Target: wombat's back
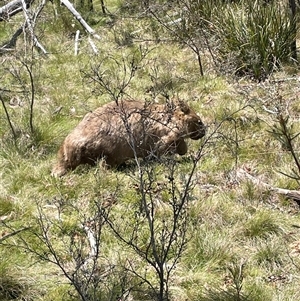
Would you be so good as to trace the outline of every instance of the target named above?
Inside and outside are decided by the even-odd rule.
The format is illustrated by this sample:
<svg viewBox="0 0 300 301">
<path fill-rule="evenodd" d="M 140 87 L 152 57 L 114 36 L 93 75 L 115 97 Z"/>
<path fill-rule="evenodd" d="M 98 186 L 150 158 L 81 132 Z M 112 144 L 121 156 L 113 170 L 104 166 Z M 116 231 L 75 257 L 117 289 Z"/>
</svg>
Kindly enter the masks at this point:
<svg viewBox="0 0 300 301">
<path fill-rule="evenodd" d="M 51 173 L 56 176 L 64 175 L 68 169 L 73 169 L 83 163 L 93 164 L 101 157 L 105 158 L 106 162 L 109 166 L 116 166 L 124 162 L 129 158 L 134 157 L 133 145 L 135 133 L 138 129 L 137 125 L 141 119 L 141 112 L 144 106 L 143 103 L 135 101 L 123 101 L 119 103 L 112 102 L 98 108 L 92 112 L 87 113 L 82 120 L 65 139 L 58 152 L 58 161 Z"/>
<path fill-rule="evenodd" d="M 112 102 L 98 108 L 96 110 L 85 115 L 83 119 L 65 139 L 58 152 L 58 162 L 54 167 L 52 173 L 57 176 L 65 174 L 68 169 L 74 169 L 79 165 L 84 163 L 93 164 L 100 158 L 104 158 L 107 165 L 113 167 L 121 164 L 130 158 L 145 157 L 150 154 L 161 155 L 170 151 L 179 153 L 181 155 L 186 154 L 187 148 L 184 138 L 200 139 L 204 134 L 201 121 L 197 114 L 191 110 L 185 105 L 177 108 L 159 104 L 151 104 L 135 101 L 121 101 L 118 103 Z"/>
</svg>

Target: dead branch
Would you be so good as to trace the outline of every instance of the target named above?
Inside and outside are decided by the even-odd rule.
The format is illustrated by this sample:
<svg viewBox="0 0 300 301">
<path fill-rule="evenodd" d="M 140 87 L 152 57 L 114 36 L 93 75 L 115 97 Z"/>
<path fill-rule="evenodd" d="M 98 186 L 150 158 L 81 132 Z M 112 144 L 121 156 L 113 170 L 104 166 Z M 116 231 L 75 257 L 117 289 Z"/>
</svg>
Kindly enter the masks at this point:
<svg viewBox="0 0 300 301">
<path fill-rule="evenodd" d="M 300 191 L 296 190 L 292 190 L 275 187 L 271 186 L 271 185 L 266 183 L 255 177 L 250 174 L 243 169 L 239 169 L 237 172 L 237 178 L 241 180 L 247 179 L 257 186 L 261 186 L 269 191 L 285 196 L 285 197 L 297 202 L 298 205 L 300 205 Z"/>
<path fill-rule="evenodd" d="M 85 29 L 88 33 L 94 36 L 95 38 L 100 39 L 100 36 L 97 35 L 95 31 L 90 27 L 80 14 L 68 0 L 61 0 L 61 3 L 65 5 L 67 8 L 74 16 L 80 23 Z"/>
<path fill-rule="evenodd" d="M 3 43 L 0 47 L 0 54 L 5 53 L 3 52 L 11 51 L 16 47 L 16 43 L 18 38 L 21 34 L 23 31 L 23 26 L 21 26 L 21 27 L 17 29 L 17 31 L 13 34 L 12 38 L 8 41 Z"/>
<path fill-rule="evenodd" d="M 75 47 L 74 52 L 75 56 L 78 55 L 78 44 L 80 32 L 79 30 L 76 31 L 75 40 Z"/>
<path fill-rule="evenodd" d="M 28 13 L 25 0 L 21 0 L 25 19 L 26 20 L 26 24 L 31 36 L 33 43 L 33 45 L 37 47 L 39 49 L 45 54 L 47 54 L 47 52 L 43 46 L 41 45 L 36 36 L 34 33 L 34 25 L 35 25 L 31 20 Z M 45 0 L 44 0 L 39 11 L 40 14 L 40 12 L 44 6 L 45 4 Z"/>
<path fill-rule="evenodd" d="M 19 12 L 23 11 L 25 19 L 24 25 L 18 28 L 10 40 L 4 43 L 0 47 L 0 54 L 12 50 L 16 47 L 16 43 L 19 36 L 26 30 L 27 28 L 29 32 L 34 46 L 35 46 L 45 54 L 47 53 L 44 47 L 40 43 L 34 33 L 34 28 L 38 17 L 41 12 L 46 4 L 46 0 L 43 0 L 40 6 L 38 7 L 37 12 L 34 13 L 33 17 L 29 17 L 28 9 L 34 0 L 15 0 L 0 8 L 0 22 L 9 19 L 13 15 Z"/>
<path fill-rule="evenodd" d="M 98 50 L 95 44 L 91 38 L 89 36 L 88 41 L 90 44 L 92 49 L 95 54 L 98 54 Z"/>
<path fill-rule="evenodd" d="M 6 234 L 1 237 L 0 238 L 0 243 L 5 240 L 9 238 L 10 237 L 14 236 L 23 231 L 25 231 L 29 229 L 29 227 L 24 227 L 26 228 L 22 228 L 18 230 L 16 230 L 8 234 Z"/>
<path fill-rule="evenodd" d="M 38 17 L 40 13 L 46 4 L 46 0 L 43 0 L 36 13 L 31 18 L 27 10 L 30 7 L 34 0 L 14 0 L 0 8 L 0 21 L 4 21 L 9 19 L 12 16 L 22 11 L 23 11 L 25 19 L 25 25 L 17 31 L 11 39 L 11 40 L 3 44 L 0 48 L 0 54 L 5 51 L 8 51 L 15 47 L 16 41 L 18 37 L 22 32 L 23 28 L 27 28 L 29 32 L 34 46 L 38 48 L 42 53 L 47 54 L 47 52 L 38 40 L 34 32 L 34 28 Z M 69 0 L 61 0 L 61 2 L 74 16 L 84 28 L 87 32 L 95 38 L 100 40 L 100 36 L 96 34 L 95 30 L 90 27 L 80 14 L 74 7 Z M 99 53 L 95 45 L 91 39 L 88 39 L 94 53 Z"/>
<path fill-rule="evenodd" d="M 6 117 L 7 120 L 12 133 L 14 138 L 14 142 L 16 142 L 17 136 L 17 135 L 11 120 L 10 115 L 5 104 L 4 100 L 1 95 L 0 93 L 0 100 L 2 104 Z"/>
<path fill-rule="evenodd" d="M 97 251 L 97 239 L 95 238 L 95 234 L 92 228 L 92 225 L 91 225 L 87 223 L 88 224 L 86 224 L 82 226 L 87 235 L 89 241 L 90 247 L 90 256 L 91 258 L 96 257 L 98 252 Z"/>
<path fill-rule="evenodd" d="M 0 8 L 0 22 L 9 20 L 12 16 L 22 11 L 23 9 L 22 0 L 14 0 L 5 5 Z M 34 1 L 35 0 L 24 0 L 26 8 L 28 9 L 30 6 Z"/>
</svg>

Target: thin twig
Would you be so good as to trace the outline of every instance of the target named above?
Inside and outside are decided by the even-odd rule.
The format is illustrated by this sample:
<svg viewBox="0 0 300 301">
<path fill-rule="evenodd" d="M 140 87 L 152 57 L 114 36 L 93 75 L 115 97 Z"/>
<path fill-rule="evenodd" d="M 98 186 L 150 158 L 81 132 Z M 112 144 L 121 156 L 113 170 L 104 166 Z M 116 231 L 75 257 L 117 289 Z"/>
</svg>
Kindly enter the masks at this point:
<svg viewBox="0 0 300 301">
<path fill-rule="evenodd" d="M 26 228 L 22 228 L 14 231 L 1 237 L 0 238 L 0 243 L 5 240 L 9 238 L 10 237 L 17 235 L 19 233 L 27 230 L 31 228 L 29 227 L 24 227 Z"/>
<path fill-rule="evenodd" d="M 12 133 L 14 138 L 14 142 L 16 143 L 17 136 L 15 130 L 11 121 L 10 116 L 6 107 L 4 100 L 0 94 L 0 98 L 2 105 L 3 106 L 6 117 L 7 120 Z"/>
</svg>

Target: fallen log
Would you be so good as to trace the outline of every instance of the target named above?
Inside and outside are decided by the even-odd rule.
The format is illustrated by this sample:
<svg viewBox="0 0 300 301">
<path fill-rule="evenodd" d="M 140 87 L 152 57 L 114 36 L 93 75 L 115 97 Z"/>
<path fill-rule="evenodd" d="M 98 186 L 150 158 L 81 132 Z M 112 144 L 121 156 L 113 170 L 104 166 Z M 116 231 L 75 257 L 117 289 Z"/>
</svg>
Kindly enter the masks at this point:
<svg viewBox="0 0 300 301">
<path fill-rule="evenodd" d="M 246 179 L 250 180 L 253 183 L 258 186 L 264 187 L 265 188 L 269 191 L 282 195 L 294 201 L 300 206 L 300 191 L 296 190 L 285 189 L 272 186 L 269 184 L 264 182 L 250 174 L 246 171 L 243 169 L 239 169 L 237 172 L 237 178 L 241 180 Z"/>
</svg>

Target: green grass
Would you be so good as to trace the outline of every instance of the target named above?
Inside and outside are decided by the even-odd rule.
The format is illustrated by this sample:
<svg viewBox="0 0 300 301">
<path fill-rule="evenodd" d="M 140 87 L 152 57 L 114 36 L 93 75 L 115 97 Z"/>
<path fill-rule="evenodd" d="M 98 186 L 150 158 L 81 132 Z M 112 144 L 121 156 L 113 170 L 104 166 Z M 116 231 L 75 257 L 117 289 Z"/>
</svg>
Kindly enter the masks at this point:
<svg viewBox="0 0 300 301">
<path fill-rule="evenodd" d="M 172 199 L 171 165 L 164 161 L 141 165 L 146 181 L 154 181 L 147 196 L 147 202 L 153 201 L 155 213 L 155 237 L 161 250 L 173 217 L 171 203 L 180 199 L 193 164 L 193 156 L 203 147 L 203 155 L 196 168 L 189 193 L 189 203 L 184 212 L 189 219 L 186 227 L 187 241 L 169 278 L 170 300 L 215 301 L 248 301 L 299 300 L 300 263 L 298 259 L 300 235 L 299 207 L 293 201 L 277 195 L 260 184 L 237 177 L 237 171 L 242 168 L 268 184 L 283 188 L 298 189 L 298 183 L 280 172 L 290 173 L 295 166 L 291 156 L 269 132 L 276 122 L 275 116 L 268 111 L 281 105 L 294 124 L 295 133 L 299 132 L 298 82 L 292 80 L 275 83 L 271 81 L 257 84 L 246 78 L 236 81 L 229 75 L 219 75 L 205 51 L 206 72 L 204 77 L 200 77 L 196 59 L 191 49 L 164 39 L 158 44 L 159 27 L 146 18 L 128 18 L 128 9 L 124 19 L 118 12 L 123 1 L 112 1 L 107 4 L 115 15 L 114 24 L 106 24 L 104 19 L 113 17 L 99 15 L 100 20 L 93 20 L 98 33 L 103 37 L 101 41 L 94 40 L 99 50 L 98 57 L 92 53 L 86 35 L 81 36 L 79 56 L 74 56 L 74 42 L 72 36 L 77 28 L 70 26 L 64 31 L 65 25 L 74 20 L 63 11 L 64 19 L 55 19 L 50 9 L 45 16 L 48 22 L 38 29 L 42 42 L 51 53 L 46 59 L 34 53 L 34 65 L 35 101 L 33 113 L 34 133 L 30 132 L 28 94 L 22 93 L 23 89 L 30 92 L 28 74 L 22 69 L 21 77 L 24 86 L 8 72 L 13 64 L 20 71 L 21 62 L 31 62 L 21 38 L 16 53 L 3 55 L 3 67 L 0 72 L 3 87 L 12 91 L 2 94 L 13 126 L 17 134 L 14 138 L 1 103 L 0 111 L 0 300 L 83 301 L 59 267 L 53 263 L 54 257 L 41 230 L 47 230 L 51 244 L 67 274 L 85 278 L 83 273 L 73 274 L 80 258 L 86 259 L 90 251 L 89 241 L 82 225 L 101 221 L 99 213 L 107 213 L 124 238 L 137 242 L 140 250 L 145 251 L 149 238 L 147 219 L 142 215 L 139 170 L 134 162 L 122 169 L 106 170 L 99 166 L 80 166 L 59 180 L 50 175 L 60 143 L 87 112 L 111 100 L 108 91 L 91 80 L 91 67 L 101 66 L 99 72 L 105 72 L 108 87 L 117 90 L 127 78 L 132 57 L 137 65 L 135 75 L 125 90 L 124 98 L 164 102 L 166 95 L 187 101 L 199 114 L 207 126 L 207 136 L 201 141 L 188 141 L 189 153 L 183 158 L 176 157 L 174 177 L 176 199 Z M 100 252 L 96 268 L 92 274 L 97 293 L 88 300 L 114 300 L 123 293 L 131 300 L 154 300 L 159 283 L 155 269 L 138 251 L 116 238 L 106 222 L 100 232 Z M 167 257 L 167 265 L 173 262 L 181 236 L 179 231 L 174 240 L 174 246 Z M 14 31 L 6 24 L 0 23 L 0 41 L 5 40 Z M 31 228 L 1 241 L 2 237 L 26 226 Z M 275 72 L 274 78 L 291 78 L 290 71 Z M 21 105 L 14 105 L 10 100 L 21 99 Z M 295 140 L 296 151 L 300 143 L 298 136 Z M 141 60 L 141 52 L 148 51 L 147 55 Z M 237 289 L 237 280 L 242 285 L 239 293 Z M 242 265 L 243 277 L 237 277 Z M 134 235 L 133 224 L 140 230 Z M 146 178 L 148 170 L 152 175 Z"/>
</svg>

